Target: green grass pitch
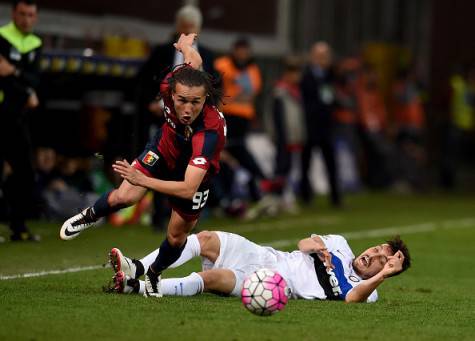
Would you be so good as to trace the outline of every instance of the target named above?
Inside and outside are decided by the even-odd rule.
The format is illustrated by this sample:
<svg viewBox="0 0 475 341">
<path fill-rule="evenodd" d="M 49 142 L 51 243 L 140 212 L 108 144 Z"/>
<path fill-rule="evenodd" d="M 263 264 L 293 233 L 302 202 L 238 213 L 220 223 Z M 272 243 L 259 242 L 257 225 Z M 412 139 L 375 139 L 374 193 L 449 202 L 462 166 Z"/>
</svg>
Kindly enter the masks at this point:
<svg viewBox="0 0 475 341">
<path fill-rule="evenodd" d="M 401 231 L 411 251 L 413 266 L 408 272 L 385 282 L 379 289 L 380 300 L 374 304 L 346 304 L 339 302 L 309 301 L 290 301 L 285 310 L 271 317 L 258 317 L 247 312 L 238 298 L 227 298 L 206 294 L 190 298 L 168 297 L 157 300 L 134 296 L 106 294 L 100 289 L 113 274 L 109 268 L 28 278 L 4 279 L 20 274 L 104 264 L 110 247 L 120 247 L 126 255 L 140 257 L 157 247 L 164 234 L 153 234 L 149 227 L 131 226 L 118 228 L 103 226 L 86 232 L 73 241 L 63 242 L 58 239 L 59 224 L 31 223 L 33 230 L 43 236 L 42 243 L 0 244 L 0 340 L 288 340 L 475 340 L 475 195 L 415 195 L 361 194 L 348 197 L 346 209 L 339 211 L 328 208 L 325 199 L 318 198 L 316 206 L 306 208 L 299 214 L 263 219 L 253 223 L 220 219 L 202 220 L 197 230 L 218 229 L 239 233 L 256 242 L 275 245 L 284 250 L 294 250 L 296 240 L 306 237 L 311 233 L 346 233 L 356 255 L 370 245 L 382 242 L 395 231 Z M 166 272 L 164 277 L 181 276 L 200 269 L 197 259 L 181 268 Z M 0 227 L 0 235 L 7 235 L 6 227 Z"/>
</svg>

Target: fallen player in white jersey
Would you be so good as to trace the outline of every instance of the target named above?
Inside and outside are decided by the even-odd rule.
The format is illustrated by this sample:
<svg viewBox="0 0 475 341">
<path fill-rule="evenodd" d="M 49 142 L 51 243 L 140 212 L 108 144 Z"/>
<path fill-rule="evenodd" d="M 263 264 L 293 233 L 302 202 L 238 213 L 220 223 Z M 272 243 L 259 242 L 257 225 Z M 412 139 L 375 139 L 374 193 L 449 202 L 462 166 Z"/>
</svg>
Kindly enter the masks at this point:
<svg viewBox="0 0 475 341">
<path fill-rule="evenodd" d="M 356 258 L 344 237 L 337 235 L 314 235 L 298 242 L 298 251 L 288 252 L 279 251 L 272 248 L 258 245 L 236 234 L 224 232 L 214 232 L 205 231 L 189 236 L 184 250 L 181 256 L 171 267 L 177 267 L 197 256 L 202 256 L 202 271 L 183 278 L 170 278 L 161 280 L 158 296 L 192 296 L 205 291 L 235 296 L 240 296 L 243 280 L 253 272 L 264 267 L 279 272 L 285 279 L 291 291 L 291 298 L 330 300 L 343 300 L 347 302 L 375 302 L 378 297 L 376 289 L 386 278 L 400 274 L 410 266 L 410 258 L 408 250 L 403 241 L 397 237 L 385 243 L 371 247 Z M 159 248 L 139 261 L 124 256 L 119 249 L 113 248 L 110 253 L 110 261 L 116 273 L 110 291 L 122 293 L 144 293 L 144 282 L 137 279 L 146 272 L 148 267 L 156 258 Z"/>
</svg>

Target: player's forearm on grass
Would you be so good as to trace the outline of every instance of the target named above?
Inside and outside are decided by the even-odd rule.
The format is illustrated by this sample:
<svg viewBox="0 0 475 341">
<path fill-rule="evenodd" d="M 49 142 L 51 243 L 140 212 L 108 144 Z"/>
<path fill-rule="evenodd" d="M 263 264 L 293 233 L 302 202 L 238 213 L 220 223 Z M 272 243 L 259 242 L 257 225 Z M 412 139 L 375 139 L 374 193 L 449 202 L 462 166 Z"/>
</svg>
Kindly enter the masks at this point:
<svg viewBox="0 0 475 341">
<path fill-rule="evenodd" d="M 199 53 L 196 49 L 191 46 L 186 46 L 180 51 L 183 53 L 184 59 L 184 63 L 187 64 L 196 69 L 200 69 L 202 64 L 202 59 Z"/>
<path fill-rule="evenodd" d="M 380 272 L 374 276 L 364 281 L 360 284 L 352 289 L 347 295 L 345 299 L 345 303 L 350 303 L 365 302 L 371 294 L 384 280 L 384 275 Z"/>
</svg>

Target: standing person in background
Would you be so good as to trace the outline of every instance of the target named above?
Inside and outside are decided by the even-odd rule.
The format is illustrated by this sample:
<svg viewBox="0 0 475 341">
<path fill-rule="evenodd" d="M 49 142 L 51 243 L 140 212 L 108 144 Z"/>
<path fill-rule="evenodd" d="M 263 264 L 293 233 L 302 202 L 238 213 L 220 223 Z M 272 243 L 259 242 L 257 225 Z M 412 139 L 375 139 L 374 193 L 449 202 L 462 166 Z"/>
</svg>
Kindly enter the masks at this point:
<svg viewBox="0 0 475 341">
<path fill-rule="evenodd" d="M 226 118 L 228 130 L 227 144 L 226 149 L 250 174 L 249 188 L 252 199 L 257 202 L 260 198 L 260 194 L 255 180 L 266 178 L 252 155 L 246 147 L 245 140 L 252 122 L 255 118 L 255 108 L 254 103 L 256 95 L 260 92 L 262 85 L 261 74 L 257 65 L 252 58 L 252 53 L 250 43 L 246 38 L 239 38 L 233 43 L 231 54 L 220 58 L 215 61 L 215 69 L 221 73 L 224 96 L 224 101 L 223 112 Z"/>
<path fill-rule="evenodd" d="M 330 187 L 330 194 L 331 204 L 335 207 L 340 207 L 342 202 L 337 173 L 337 162 L 333 138 L 333 114 L 335 106 L 334 74 L 331 47 L 325 42 L 317 42 L 312 47 L 310 53 L 310 63 L 305 67 L 301 83 L 301 88 L 306 118 L 307 136 L 307 140 L 302 155 L 302 170 L 301 193 L 302 199 L 307 203 L 311 201 L 313 195 L 309 177 L 309 171 L 312 154 L 312 150 L 317 146 L 321 151 L 326 169 Z"/>
<path fill-rule="evenodd" d="M 475 130 L 475 64 L 472 64 L 462 70 L 458 70 L 450 77 L 451 96 L 449 117 L 445 125 L 443 133 L 444 138 L 442 144 L 440 177 L 441 185 L 446 189 L 454 189 L 457 184 L 459 170 L 461 165 L 461 154 L 468 152 L 465 146 L 470 146 L 469 141 Z"/>
<path fill-rule="evenodd" d="M 359 129 L 363 149 L 365 154 L 366 182 L 371 188 L 386 188 L 393 184 L 393 166 L 391 162 L 394 158 L 394 149 L 386 134 L 387 124 L 387 111 L 383 96 L 380 89 L 378 75 L 373 66 L 369 64 L 364 64 L 358 78 L 356 94 L 357 94 Z"/>
<path fill-rule="evenodd" d="M 163 109 L 163 102 L 157 98 L 161 81 L 171 68 L 184 63 L 182 54 L 175 49 L 174 44 L 178 39 L 181 34 L 199 34 L 201 30 L 203 21 L 201 11 L 196 7 L 191 5 L 187 5 L 177 10 L 175 21 L 175 31 L 170 40 L 165 43 L 155 47 L 148 59 L 142 67 L 138 75 L 138 103 L 137 128 L 138 135 L 136 147 L 141 148 L 156 131 L 161 127 L 164 122 Z M 165 227 L 166 220 L 169 214 L 169 209 L 164 196 L 159 193 L 154 193 L 154 210 L 153 223 L 155 228 L 159 230 Z M 216 72 L 214 68 L 214 64 L 215 58 L 214 53 L 201 44 L 195 41 L 192 46 L 199 51 L 203 61 L 202 66 L 203 70 L 214 76 Z"/>
<path fill-rule="evenodd" d="M 32 0 L 15 0 L 12 6 L 12 21 L 4 26 L 0 27 L 0 184 L 3 189 L 9 208 L 9 216 L 12 241 L 40 241 L 39 237 L 29 231 L 25 223 L 27 213 L 32 203 L 34 180 L 30 136 L 26 119 L 27 111 L 36 108 L 39 103 L 36 91 L 39 84 L 39 63 L 42 40 L 31 32 L 37 21 L 37 4 Z M 3 161 L 7 161 L 12 170 L 12 174 L 3 186 Z"/>
<path fill-rule="evenodd" d="M 299 58 L 295 56 L 290 56 L 284 59 L 284 69 L 280 78 L 277 82 L 274 88 L 273 99 L 273 109 L 272 113 L 273 133 L 276 147 L 275 178 L 285 184 L 289 179 L 292 168 L 292 154 L 297 153 L 302 151 L 306 136 L 305 119 L 300 88 L 299 86 L 301 78 L 301 63 Z M 291 211 L 296 211 L 295 202 L 286 202 L 284 197 L 284 209 Z"/>
<path fill-rule="evenodd" d="M 360 151 L 359 146 L 357 123 L 358 110 L 356 94 L 357 77 L 360 67 L 360 63 L 359 59 L 352 57 L 346 57 L 339 62 L 337 67 L 336 74 L 335 91 L 337 104 L 334 112 L 335 128 L 335 143 L 339 165 L 338 174 L 340 187 L 342 191 L 357 191 L 360 187 L 359 172 L 357 163 L 358 155 Z"/>
<path fill-rule="evenodd" d="M 415 73 L 409 66 L 404 67 L 399 70 L 395 81 L 392 87 L 392 106 L 396 131 L 395 132 L 395 140 L 398 151 L 398 171 L 397 180 L 404 187 L 408 185 L 412 188 L 419 189 L 423 188 L 424 180 L 423 170 L 426 159 L 426 155 L 424 143 L 425 114 L 420 92 Z"/>
</svg>

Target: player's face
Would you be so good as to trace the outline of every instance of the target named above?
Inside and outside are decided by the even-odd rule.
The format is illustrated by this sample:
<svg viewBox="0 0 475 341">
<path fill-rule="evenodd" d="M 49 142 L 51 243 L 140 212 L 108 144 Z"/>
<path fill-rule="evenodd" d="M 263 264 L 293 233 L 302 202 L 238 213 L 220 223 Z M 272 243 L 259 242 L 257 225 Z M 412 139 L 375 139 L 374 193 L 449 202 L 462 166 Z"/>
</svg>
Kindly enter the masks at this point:
<svg viewBox="0 0 475 341">
<path fill-rule="evenodd" d="M 206 99 L 206 91 L 204 86 L 192 87 L 187 86 L 177 82 L 175 90 L 172 94 L 172 98 L 174 103 L 174 107 L 177 115 L 178 120 L 183 124 L 188 125 L 192 123 L 198 116 L 202 110 Z"/>
<path fill-rule="evenodd" d="M 21 2 L 12 10 L 12 18 L 15 25 L 22 33 L 27 33 L 31 32 L 37 20 L 37 9 L 36 5 L 29 5 L 25 3 Z"/>
<path fill-rule="evenodd" d="M 391 247 L 387 244 L 382 244 L 370 248 L 366 250 L 353 261 L 353 266 L 357 273 L 364 279 L 370 278 L 375 275 L 382 270 L 384 266 L 388 260 L 388 257 L 392 256 L 393 254 Z"/>
</svg>

